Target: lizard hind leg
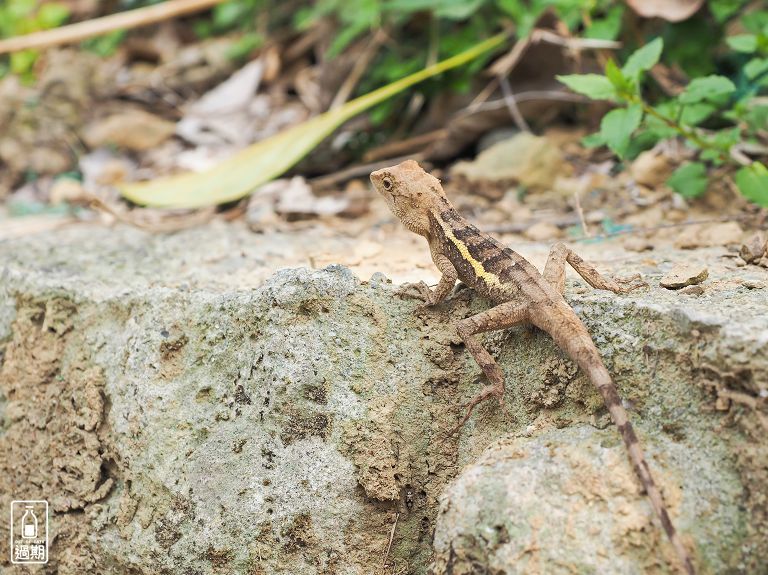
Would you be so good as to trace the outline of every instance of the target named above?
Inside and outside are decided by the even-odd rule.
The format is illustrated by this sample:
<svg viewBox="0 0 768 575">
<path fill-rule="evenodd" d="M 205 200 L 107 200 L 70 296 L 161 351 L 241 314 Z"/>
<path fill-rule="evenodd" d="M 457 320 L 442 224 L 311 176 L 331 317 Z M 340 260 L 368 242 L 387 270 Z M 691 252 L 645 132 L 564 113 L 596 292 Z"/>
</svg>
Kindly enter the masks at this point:
<svg viewBox="0 0 768 575">
<path fill-rule="evenodd" d="M 648 286 L 643 281 L 636 281 L 640 279 L 639 273 L 626 281 L 619 281 L 603 276 L 589 263 L 584 260 L 564 244 L 559 242 L 552 246 L 543 274 L 544 278 L 562 294 L 565 287 L 565 267 L 566 261 L 592 288 L 610 291 L 617 293 L 627 293 L 635 289 Z"/>
<path fill-rule="evenodd" d="M 563 294 L 565 290 L 565 279 L 566 275 L 565 270 L 568 249 L 561 241 L 552 246 L 542 275 L 548 283 L 550 283 L 559 293 Z"/>
<path fill-rule="evenodd" d="M 452 435 L 462 427 L 470 417 L 474 408 L 480 403 L 490 398 L 494 397 L 502 404 L 504 392 L 504 377 L 501 369 L 476 336 L 478 333 L 504 329 L 527 322 L 529 318 L 528 306 L 513 302 L 507 302 L 485 311 L 460 321 L 457 326 L 457 330 L 466 347 L 482 370 L 490 383 L 486 386 L 471 400 L 462 407 L 467 410 L 460 423 L 449 432 L 448 436 Z"/>
</svg>

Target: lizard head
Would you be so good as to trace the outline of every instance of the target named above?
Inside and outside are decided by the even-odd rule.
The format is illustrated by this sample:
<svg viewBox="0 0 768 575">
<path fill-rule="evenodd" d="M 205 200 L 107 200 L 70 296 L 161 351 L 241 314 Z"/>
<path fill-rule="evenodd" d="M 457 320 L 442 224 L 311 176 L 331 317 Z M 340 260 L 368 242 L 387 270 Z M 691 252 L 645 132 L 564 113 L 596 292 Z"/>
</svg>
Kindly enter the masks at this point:
<svg viewBox="0 0 768 575">
<path fill-rule="evenodd" d="M 410 230 L 426 237 L 430 231 L 429 212 L 435 213 L 445 209 L 446 197 L 439 180 L 422 169 L 416 161 L 408 160 L 400 164 L 372 172 L 370 178 L 376 190 L 383 196 L 393 213 Z"/>
</svg>

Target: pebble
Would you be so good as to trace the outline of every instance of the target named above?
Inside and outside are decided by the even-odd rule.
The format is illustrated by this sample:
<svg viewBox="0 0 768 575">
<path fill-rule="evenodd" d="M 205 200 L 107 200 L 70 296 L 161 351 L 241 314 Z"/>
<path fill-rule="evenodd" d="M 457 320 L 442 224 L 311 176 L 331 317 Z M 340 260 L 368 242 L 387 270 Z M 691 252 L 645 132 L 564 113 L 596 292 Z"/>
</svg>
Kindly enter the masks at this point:
<svg viewBox="0 0 768 575">
<path fill-rule="evenodd" d="M 679 289 L 688 286 L 699 284 L 705 280 L 708 276 L 708 271 L 707 267 L 701 264 L 689 264 L 685 263 L 674 266 L 660 281 L 660 285 L 668 289 Z"/>
</svg>

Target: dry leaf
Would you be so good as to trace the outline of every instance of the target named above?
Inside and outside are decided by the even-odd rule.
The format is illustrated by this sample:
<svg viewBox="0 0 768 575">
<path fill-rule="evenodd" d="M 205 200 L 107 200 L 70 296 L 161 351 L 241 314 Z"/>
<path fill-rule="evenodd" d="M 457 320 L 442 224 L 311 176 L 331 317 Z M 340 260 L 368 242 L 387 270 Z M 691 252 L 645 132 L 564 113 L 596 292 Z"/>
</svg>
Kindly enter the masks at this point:
<svg viewBox="0 0 768 575">
<path fill-rule="evenodd" d="M 506 38 L 506 34 L 499 34 L 472 47 L 461 53 L 353 100 L 340 107 L 310 119 L 250 146 L 211 169 L 200 173 L 187 173 L 152 181 L 126 185 L 121 188 L 121 193 L 130 200 L 138 204 L 170 208 L 190 208 L 206 206 L 237 200 L 249 194 L 257 187 L 281 175 L 300 160 L 344 122 L 413 85 L 438 74 L 466 63 L 502 44 Z"/>
<path fill-rule="evenodd" d="M 627 4 L 639 15 L 646 18 L 658 17 L 671 22 L 679 22 L 687 19 L 693 15 L 704 4 L 703 0 L 627 0 Z"/>
</svg>

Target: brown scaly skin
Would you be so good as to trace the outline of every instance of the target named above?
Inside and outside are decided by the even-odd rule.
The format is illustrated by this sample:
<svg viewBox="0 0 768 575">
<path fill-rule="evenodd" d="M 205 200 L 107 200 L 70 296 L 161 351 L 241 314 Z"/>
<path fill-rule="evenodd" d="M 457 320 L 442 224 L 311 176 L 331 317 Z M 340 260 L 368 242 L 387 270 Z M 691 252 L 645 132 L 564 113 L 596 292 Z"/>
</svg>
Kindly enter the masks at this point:
<svg viewBox="0 0 768 575">
<path fill-rule="evenodd" d="M 560 242 L 552 248 L 543 274 L 519 254 L 472 226 L 455 210 L 446 197 L 439 180 L 426 172 L 415 161 L 409 160 L 398 165 L 373 172 L 369 178 L 393 212 L 409 230 L 427 238 L 433 261 L 443 275 L 433 292 L 423 282 L 415 286 L 429 306 L 443 302 L 458 279 L 495 303 L 495 307 L 460 321 L 457 326 L 458 333 L 490 382 L 468 405 L 467 412 L 457 429 L 465 423 L 478 403 L 492 397 L 502 400 L 504 391 L 503 372 L 475 335 L 529 322 L 547 332 L 587 375 L 600 392 L 612 418 L 622 436 L 632 464 L 668 537 L 677 553 L 685 573 L 695 575 L 692 561 L 673 525 L 617 391 L 587 330 L 563 297 L 566 261 L 593 287 L 623 293 L 640 286 L 625 287 L 599 275 L 595 269 Z"/>
</svg>

